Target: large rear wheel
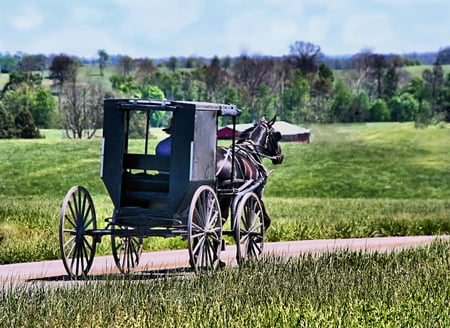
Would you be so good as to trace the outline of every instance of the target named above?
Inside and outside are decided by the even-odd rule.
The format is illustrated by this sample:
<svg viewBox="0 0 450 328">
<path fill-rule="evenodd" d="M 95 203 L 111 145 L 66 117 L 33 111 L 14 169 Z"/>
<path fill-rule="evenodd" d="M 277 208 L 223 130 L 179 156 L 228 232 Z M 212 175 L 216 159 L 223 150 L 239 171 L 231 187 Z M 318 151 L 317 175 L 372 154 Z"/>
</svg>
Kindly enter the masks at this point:
<svg viewBox="0 0 450 328">
<path fill-rule="evenodd" d="M 242 264 L 246 260 L 250 258 L 258 258 L 263 251 L 264 237 L 264 228 L 263 211 L 260 199 L 253 191 L 244 195 L 237 207 L 234 231 L 234 236 L 236 243 L 236 257 L 238 264 Z"/>
<path fill-rule="evenodd" d="M 195 271 L 215 269 L 218 265 L 220 261 L 220 257 L 222 238 L 222 222 L 219 202 L 215 191 L 209 186 L 205 185 L 198 188 L 194 194 L 191 202 L 188 220 L 188 246 L 191 266 Z"/>
<path fill-rule="evenodd" d="M 65 197 L 61 210 L 59 231 L 60 251 L 64 266 L 70 277 L 77 277 L 87 275 L 92 265 L 95 254 L 97 241 L 91 232 L 96 229 L 96 216 L 93 201 L 87 189 L 81 186 L 74 186 L 68 192 Z"/>
</svg>

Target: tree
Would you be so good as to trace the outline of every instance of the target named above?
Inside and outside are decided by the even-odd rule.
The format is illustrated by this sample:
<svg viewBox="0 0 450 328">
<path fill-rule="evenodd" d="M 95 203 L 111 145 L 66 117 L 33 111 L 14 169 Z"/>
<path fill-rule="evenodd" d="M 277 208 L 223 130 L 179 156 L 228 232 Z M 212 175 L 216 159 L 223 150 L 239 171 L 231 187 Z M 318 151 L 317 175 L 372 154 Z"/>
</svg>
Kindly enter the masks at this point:
<svg viewBox="0 0 450 328">
<path fill-rule="evenodd" d="M 349 114 L 352 122 L 362 122 L 367 121 L 370 115 L 369 114 L 370 100 L 368 95 L 365 91 L 361 91 L 353 95 L 349 110 Z"/>
<path fill-rule="evenodd" d="M 248 115 L 248 119 L 253 120 L 259 119 L 261 115 L 271 115 L 275 108 L 274 91 L 279 89 L 282 82 L 279 72 L 281 68 L 275 59 L 266 57 L 250 57 L 244 54 L 237 59 L 232 69 L 234 80 L 237 85 L 242 106 L 249 112 L 243 115 Z"/>
<path fill-rule="evenodd" d="M 61 54 L 54 57 L 49 68 L 50 72 L 49 78 L 55 80 L 57 85 L 61 88 L 63 87 L 68 78 L 69 80 L 72 68 L 75 64 L 75 60 L 72 58 L 64 54 Z"/>
<path fill-rule="evenodd" d="M 289 77 L 284 85 L 282 93 L 282 100 L 280 108 L 277 113 L 280 119 L 295 123 L 299 123 L 308 121 L 309 117 L 307 114 L 307 103 L 310 93 L 310 88 L 308 82 L 299 69 L 296 69 L 289 74 Z"/>
<path fill-rule="evenodd" d="M 333 72 L 324 64 L 320 64 L 318 73 L 312 81 L 311 94 L 311 101 L 312 109 L 315 113 L 315 116 L 322 121 L 328 121 L 331 119 L 328 112 L 330 103 L 331 94 L 333 86 L 334 79 Z"/>
<path fill-rule="evenodd" d="M 14 122 L 12 115 L 6 109 L 2 102 L 0 100 L 0 139 L 6 139 L 13 138 L 16 134 Z"/>
<path fill-rule="evenodd" d="M 77 73 L 75 68 L 72 78 L 65 86 L 63 90 L 63 107 L 64 111 L 63 116 L 63 120 L 66 133 L 69 138 L 78 139 L 85 137 L 89 139 L 93 137 L 98 129 L 102 127 L 103 111 L 103 100 L 105 97 L 105 93 L 101 84 L 90 83 L 86 84 L 81 84 L 77 82 Z"/>
<path fill-rule="evenodd" d="M 41 136 L 39 131 L 36 127 L 32 116 L 30 112 L 26 109 L 22 109 L 17 115 L 14 121 L 16 129 L 16 135 L 20 138 L 24 138 L 28 139 L 35 138 L 40 138 Z"/>
<path fill-rule="evenodd" d="M 314 44 L 309 42 L 300 41 L 296 41 L 294 44 L 290 45 L 290 57 L 295 68 L 299 68 L 302 74 L 306 76 L 312 73 L 317 73 L 317 64 L 319 60 L 323 57 L 320 46 Z"/>
<path fill-rule="evenodd" d="M 436 61 L 439 65 L 445 65 L 450 64 L 450 46 L 449 46 L 439 50 Z"/>
<path fill-rule="evenodd" d="M 156 71 L 157 69 L 154 64 L 152 60 L 145 58 L 147 59 L 143 59 L 138 62 L 138 70 L 135 75 L 135 78 L 142 81 L 142 79 Z"/>
<path fill-rule="evenodd" d="M 178 59 L 176 57 L 172 56 L 173 57 L 170 57 L 167 63 L 168 64 L 166 64 L 170 71 L 175 72 L 176 68 L 177 70 L 178 64 Z"/>
<path fill-rule="evenodd" d="M 370 69 L 369 72 L 369 80 L 372 87 L 370 91 L 374 90 L 375 98 L 383 98 L 382 87 L 382 81 L 385 69 L 387 65 L 386 59 L 384 55 L 378 54 L 371 54 L 369 58 Z"/>
<path fill-rule="evenodd" d="M 0 73 L 2 73 L 6 74 L 12 72 L 13 70 L 16 66 L 19 60 L 19 59 L 15 57 L 8 54 L 4 56 L 3 57 L 0 53 Z"/>
<path fill-rule="evenodd" d="M 31 101 L 30 111 L 37 127 L 42 128 L 49 128 L 53 125 L 56 113 L 56 101 L 49 89 L 41 85 L 34 88 Z"/>
<path fill-rule="evenodd" d="M 350 91 L 341 80 L 338 80 L 335 85 L 333 91 L 334 95 L 331 106 L 331 118 L 333 121 L 344 122 L 353 122 L 355 119 L 354 115 L 351 111 L 352 107 L 351 105 L 352 99 L 352 94 Z"/>
<path fill-rule="evenodd" d="M 382 95 L 384 100 L 388 101 L 393 97 L 396 95 L 400 78 L 399 74 L 395 65 L 391 64 L 384 75 L 382 79 Z"/>
<path fill-rule="evenodd" d="M 399 122 L 414 121 L 416 117 L 417 113 L 419 109 L 419 102 L 411 94 L 406 92 L 399 96 L 395 96 L 390 99 L 389 103 L 389 107 L 391 111 L 391 119 Z"/>
<path fill-rule="evenodd" d="M 207 89 L 206 90 L 207 92 L 206 97 L 207 101 L 219 101 L 222 95 L 222 91 L 228 84 L 229 76 L 227 72 L 223 69 L 221 67 L 219 58 L 216 55 L 212 60 L 210 65 L 201 70 L 203 74 L 203 80 L 206 84 Z"/>
<path fill-rule="evenodd" d="M 379 98 L 379 99 L 374 100 L 370 106 L 369 111 L 369 121 L 372 122 L 380 122 L 389 121 L 390 119 L 390 112 L 388 107 L 386 103 L 383 99 Z"/>
<path fill-rule="evenodd" d="M 49 68 L 50 72 L 49 77 L 55 81 L 55 83 L 59 90 L 58 93 L 58 109 L 61 110 L 62 101 L 61 96 L 62 98 L 62 92 L 65 84 L 67 80 L 73 79 L 73 75 L 79 65 L 74 59 L 64 54 L 61 54 L 54 57 L 51 64 Z"/>
<path fill-rule="evenodd" d="M 14 71 L 9 74 L 9 79 L 7 83 L 5 85 L 2 91 L 2 95 L 4 95 L 7 91 L 12 90 L 14 90 L 20 87 L 21 85 L 26 84 L 32 87 L 32 86 L 37 85 L 41 85 L 42 81 L 42 76 L 39 74 L 27 73 L 19 71 Z"/>
<path fill-rule="evenodd" d="M 98 50 L 99 59 L 98 63 L 100 72 L 100 76 L 104 77 L 104 69 L 106 66 L 109 59 L 109 55 L 108 54 L 105 50 L 101 49 L 102 50 Z"/>
<path fill-rule="evenodd" d="M 22 57 L 17 65 L 17 69 L 24 72 L 29 72 L 38 71 L 43 72 L 45 69 L 47 65 L 47 58 L 46 56 L 42 54 L 37 54 L 39 55 L 25 55 Z"/>
<path fill-rule="evenodd" d="M 119 74 L 126 76 L 130 75 L 134 67 L 134 61 L 130 56 L 124 55 L 126 56 L 121 56 L 118 63 L 117 68 L 119 72 Z"/>
<path fill-rule="evenodd" d="M 17 115 L 22 110 L 27 110 L 32 114 L 34 122 L 39 128 L 49 128 L 52 124 L 55 117 L 56 102 L 49 89 L 41 84 L 36 85 L 22 82 L 10 90 L 6 92 L 3 98 L 3 102 L 6 109 L 13 115 Z"/>
</svg>

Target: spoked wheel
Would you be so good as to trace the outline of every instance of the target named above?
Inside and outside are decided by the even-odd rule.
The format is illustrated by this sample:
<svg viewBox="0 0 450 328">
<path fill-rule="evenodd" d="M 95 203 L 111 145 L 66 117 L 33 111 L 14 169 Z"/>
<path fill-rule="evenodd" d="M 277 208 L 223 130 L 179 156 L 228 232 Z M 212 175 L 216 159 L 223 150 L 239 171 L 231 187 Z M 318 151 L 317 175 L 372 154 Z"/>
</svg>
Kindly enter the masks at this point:
<svg viewBox="0 0 450 328">
<path fill-rule="evenodd" d="M 138 266 L 142 251 L 143 238 L 134 236 L 120 236 L 120 234 L 115 233 L 114 230 L 131 230 L 131 228 L 123 226 L 117 225 L 116 219 L 116 214 L 114 214 L 112 220 L 112 231 L 111 239 L 112 251 L 114 259 L 116 265 L 122 273 L 129 273 L 134 272 L 135 268 Z"/>
<path fill-rule="evenodd" d="M 94 259 L 96 248 L 96 238 L 88 232 L 96 229 L 96 216 L 93 201 L 87 189 L 81 186 L 74 186 L 68 191 L 63 202 L 60 217 L 59 236 L 60 246 L 60 250 L 64 266 L 68 274 L 72 277 L 77 277 L 87 275 L 92 265 Z"/>
<path fill-rule="evenodd" d="M 236 243 L 236 257 L 238 264 L 243 264 L 248 258 L 258 258 L 262 252 L 264 240 L 264 232 L 263 209 L 259 197 L 253 192 L 244 195 L 244 197 L 240 201 L 237 208 L 234 230 L 234 236 Z"/>
<path fill-rule="evenodd" d="M 220 256 L 222 237 L 222 222 L 219 202 L 216 193 L 210 186 L 205 185 L 198 188 L 194 194 L 191 202 L 188 220 L 188 246 L 191 266 L 195 271 L 204 270 L 215 269 L 218 265 L 220 261 Z"/>
</svg>

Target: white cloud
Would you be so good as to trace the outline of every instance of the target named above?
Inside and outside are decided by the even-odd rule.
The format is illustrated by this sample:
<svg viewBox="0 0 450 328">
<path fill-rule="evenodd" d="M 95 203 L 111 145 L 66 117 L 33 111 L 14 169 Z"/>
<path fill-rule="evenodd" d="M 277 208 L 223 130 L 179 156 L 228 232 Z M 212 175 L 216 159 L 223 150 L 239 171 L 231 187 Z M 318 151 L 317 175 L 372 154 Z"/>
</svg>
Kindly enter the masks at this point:
<svg viewBox="0 0 450 328">
<path fill-rule="evenodd" d="M 307 41 L 319 45 L 326 54 L 349 54 L 357 52 L 368 46 L 378 52 L 431 51 L 450 43 L 450 30 L 446 26 L 446 19 L 450 12 L 450 2 L 446 0 L 368 0 L 361 1 L 337 0 L 159 0 L 80 0 L 73 2 L 66 0 L 21 0 L 16 2 L 4 1 L 0 14 L 0 52 L 20 51 L 33 53 L 49 53 L 62 52 L 86 56 L 95 56 L 98 49 L 104 49 L 109 53 L 127 54 L 135 57 L 146 56 L 197 55 L 201 56 L 222 55 L 238 55 L 245 51 L 250 54 L 281 55 L 289 53 L 289 46 L 296 41 Z"/>
<path fill-rule="evenodd" d="M 11 27 L 20 31 L 27 31 L 35 29 L 41 26 L 44 21 L 44 17 L 34 5 L 26 5 L 28 6 L 19 7 L 17 12 L 12 14 L 13 15 L 10 20 Z"/>
<path fill-rule="evenodd" d="M 393 36 L 395 34 L 388 16 L 384 14 L 369 14 L 357 13 L 345 22 L 340 33 L 339 38 L 342 42 L 344 47 L 349 49 L 347 53 L 354 53 L 359 51 L 363 48 L 374 48 L 374 50 L 378 52 L 389 51 L 387 48 L 395 42 Z"/>
</svg>

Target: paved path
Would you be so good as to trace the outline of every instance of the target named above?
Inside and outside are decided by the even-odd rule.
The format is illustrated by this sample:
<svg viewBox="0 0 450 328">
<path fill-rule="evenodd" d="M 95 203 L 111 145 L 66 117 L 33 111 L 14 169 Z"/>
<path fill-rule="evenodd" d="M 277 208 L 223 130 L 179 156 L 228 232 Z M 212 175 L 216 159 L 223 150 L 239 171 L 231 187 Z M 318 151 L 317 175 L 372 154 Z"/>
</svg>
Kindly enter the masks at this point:
<svg viewBox="0 0 450 328">
<path fill-rule="evenodd" d="M 306 253 L 317 253 L 340 250 L 350 250 L 375 251 L 382 252 L 399 250 L 408 247 L 414 247 L 428 244 L 438 238 L 448 240 L 450 236 L 414 236 L 410 237 L 393 237 L 371 238 L 345 239 L 311 240 L 286 242 L 264 243 L 264 256 L 274 255 L 290 257 Z M 0 283 L 43 280 L 63 280 L 67 275 L 61 260 L 14 264 L 0 266 Z M 188 268 L 188 251 L 186 250 L 165 251 L 142 253 L 141 264 L 136 271 L 152 271 Z M 96 256 L 89 275 L 101 275 L 118 273 L 112 256 Z M 229 265 L 235 265 L 235 245 L 228 245 L 220 257 Z"/>
</svg>

